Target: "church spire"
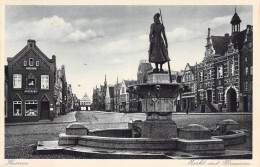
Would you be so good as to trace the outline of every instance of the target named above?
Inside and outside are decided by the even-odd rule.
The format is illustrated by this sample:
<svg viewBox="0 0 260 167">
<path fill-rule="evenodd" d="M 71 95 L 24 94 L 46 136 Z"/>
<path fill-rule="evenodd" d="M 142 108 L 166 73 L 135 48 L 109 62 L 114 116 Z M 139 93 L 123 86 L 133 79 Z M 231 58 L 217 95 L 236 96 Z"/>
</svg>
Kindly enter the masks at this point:
<svg viewBox="0 0 260 167">
<path fill-rule="evenodd" d="M 107 84 L 106 77 L 106 73 L 105 75 L 104 88 L 106 89 Z"/>
</svg>

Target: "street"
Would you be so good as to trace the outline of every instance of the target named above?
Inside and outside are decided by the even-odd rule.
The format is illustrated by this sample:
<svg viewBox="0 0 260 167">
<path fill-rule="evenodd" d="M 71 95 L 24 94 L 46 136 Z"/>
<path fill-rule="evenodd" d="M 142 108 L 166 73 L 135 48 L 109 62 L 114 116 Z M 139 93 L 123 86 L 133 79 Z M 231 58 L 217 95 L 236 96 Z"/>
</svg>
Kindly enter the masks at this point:
<svg viewBox="0 0 260 167">
<path fill-rule="evenodd" d="M 45 141 L 58 140 L 59 133 L 64 133 L 66 127 L 71 123 L 57 123 L 53 124 L 47 124 L 25 125 L 5 126 L 5 158 L 9 159 L 22 158 L 31 158 L 35 159 L 40 158 L 71 158 L 69 159 L 78 158 L 84 158 L 71 155 L 56 154 L 44 155 L 35 155 L 34 150 L 37 141 Z M 247 134 L 247 143 L 239 146 L 233 146 L 227 148 L 231 149 L 235 149 L 252 150 L 251 140 L 252 136 L 252 115 L 248 114 L 237 114 L 233 115 L 229 114 L 188 114 L 190 115 L 182 114 L 173 114 L 173 119 L 176 123 L 178 127 L 183 127 L 189 124 L 200 124 L 205 126 L 209 128 L 214 128 L 217 122 L 226 119 L 232 119 L 236 121 L 241 124 L 241 129 L 245 130 Z M 91 130 L 96 129 L 121 128 L 127 128 L 128 124 L 127 123 L 132 120 L 145 120 L 145 113 L 112 113 L 97 111 L 79 111 L 75 113 L 76 121 L 81 123 Z"/>
</svg>

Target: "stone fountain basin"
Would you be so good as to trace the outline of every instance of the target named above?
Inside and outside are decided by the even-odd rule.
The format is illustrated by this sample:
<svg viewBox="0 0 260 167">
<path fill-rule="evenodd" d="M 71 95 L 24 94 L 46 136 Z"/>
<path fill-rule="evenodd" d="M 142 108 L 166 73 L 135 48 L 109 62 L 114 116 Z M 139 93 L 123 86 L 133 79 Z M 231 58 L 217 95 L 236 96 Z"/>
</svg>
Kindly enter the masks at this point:
<svg viewBox="0 0 260 167">
<path fill-rule="evenodd" d="M 248 151 L 230 150 L 224 150 L 218 147 L 210 152 L 204 150 L 204 144 L 211 145 L 215 147 L 217 143 L 223 145 L 223 139 L 225 144 L 229 145 L 228 141 L 234 144 L 241 144 L 241 142 L 234 142 L 237 138 L 245 136 L 243 131 L 233 131 L 224 136 L 214 136 L 209 140 L 187 140 L 178 138 L 162 139 L 138 138 L 132 138 L 132 130 L 128 128 L 124 129 L 116 129 L 94 130 L 89 130 L 87 135 L 82 134 L 78 135 L 68 135 L 64 133 L 59 135 L 59 141 L 39 141 L 37 145 L 36 154 L 45 154 L 62 152 L 75 154 L 90 158 L 121 158 L 132 158 L 139 159 L 137 158 L 148 159 L 146 158 L 158 159 L 168 158 L 175 159 L 195 159 L 208 158 L 212 159 L 225 158 L 252 158 L 252 153 Z M 195 152 L 191 150 L 195 148 Z"/>
<path fill-rule="evenodd" d="M 97 130 L 91 131 L 90 130 L 89 135 L 81 136 L 71 135 L 67 135 L 63 133 L 59 135 L 59 145 L 78 145 L 82 146 L 98 148 L 111 149 L 138 150 L 175 150 L 177 147 L 177 138 L 166 139 L 162 139 L 140 138 L 131 138 L 132 133 L 132 129 L 108 129 L 106 130 Z"/>
<path fill-rule="evenodd" d="M 214 136 L 211 137 L 221 139 L 224 141 L 225 146 L 229 146 L 242 144 L 246 143 L 246 135 L 244 131 L 240 130 L 230 130 L 228 131 L 227 131 L 226 135 Z"/>
<path fill-rule="evenodd" d="M 128 129 L 115 129 L 95 130 L 89 131 L 88 135 L 79 136 L 75 135 L 67 135 L 63 133 L 59 135 L 59 145 L 77 145 L 89 147 L 109 149 L 139 150 L 178 150 L 178 143 L 183 141 L 178 138 L 162 139 L 140 138 L 132 138 L 132 130 L 127 128 Z M 246 141 L 246 136 L 244 132 L 240 130 L 231 130 L 227 132 L 227 135 L 216 136 L 212 136 L 212 140 L 219 140 L 219 141 L 223 140 L 225 146 L 244 144 Z M 190 140 L 186 140 L 193 143 L 202 141 L 204 140 Z"/>
<path fill-rule="evenodd" d="M 128 92 L 138 94 L 142 99 L 147 98 L 175 98 L 177 95 L 178 91 L 181 86 L 181 84 L 177 83 L 141 83 L 139 84 L 135 84 L 128 87 Z"/>
</svg>

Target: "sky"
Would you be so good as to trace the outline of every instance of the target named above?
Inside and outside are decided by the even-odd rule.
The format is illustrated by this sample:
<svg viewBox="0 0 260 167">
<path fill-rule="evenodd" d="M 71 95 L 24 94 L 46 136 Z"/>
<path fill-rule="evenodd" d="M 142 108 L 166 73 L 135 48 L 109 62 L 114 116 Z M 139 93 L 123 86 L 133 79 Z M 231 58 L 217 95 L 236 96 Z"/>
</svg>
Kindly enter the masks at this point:
<svg viewBox="0 0 260 167">
<path fill-rule="evenodd" d="M 115 84 L 118 76 L 119 83 L 124 79 L 137 79 L 137 71 L 140 59 L 148 59 L 149 37 L 150 26 L 153 22 L 153 16 L 161 9 L 168 42 L 168 49 L 171 60 L 171 69 L 177 71 L 184 70 L 187 63 L 193 65 L 202 61 L 204 56 L 207 33 L 207 29 L 211 27 L 211 34 L 222 36 L 226 33 L 231 33 L 231 26 L 230 22 L 235 10 L 235 6 L 180 6 L 95 6 L 6 6 L 5 11 L 5 57 L 14 57 L 26 44 L 28 39 L 32 39 L 36 40 L 36 44 L 50 59 L 52 55 L 56 55 L 57 65 L 59 69 L 63 63 L 65 65 L 66 77 L 68 83 L 72 85 L 72 91 L 76 94 L 78 98 L 82 98 L 85 93 L 85 91 L 91 100 L 92 96 L 93 87 L 99 86 L 104 83 L 105 73 L 108 84 Z M 252 12 L 252 6 L 236 6 L 236 10 L 241 19 L 241 30 L 246 29 L 246 25 L 253 23 Z M 165 70 L 168 67 L 164 65 Z"/>
</svg>

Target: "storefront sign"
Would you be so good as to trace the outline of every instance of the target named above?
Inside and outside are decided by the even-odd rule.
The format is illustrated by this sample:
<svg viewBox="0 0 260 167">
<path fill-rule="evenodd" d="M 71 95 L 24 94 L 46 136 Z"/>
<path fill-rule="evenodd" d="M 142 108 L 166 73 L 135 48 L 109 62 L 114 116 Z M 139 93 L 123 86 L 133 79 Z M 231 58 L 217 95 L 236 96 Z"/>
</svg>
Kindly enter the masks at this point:
<svg viewBox="0 0 260 167">
<path fill-rule="evenodd" d="M 34 89 L 28 89 L 24 90 L 24 93 L 27 94 L 37 94 L 38 92 L 38 90 Z"/>
</svg>

